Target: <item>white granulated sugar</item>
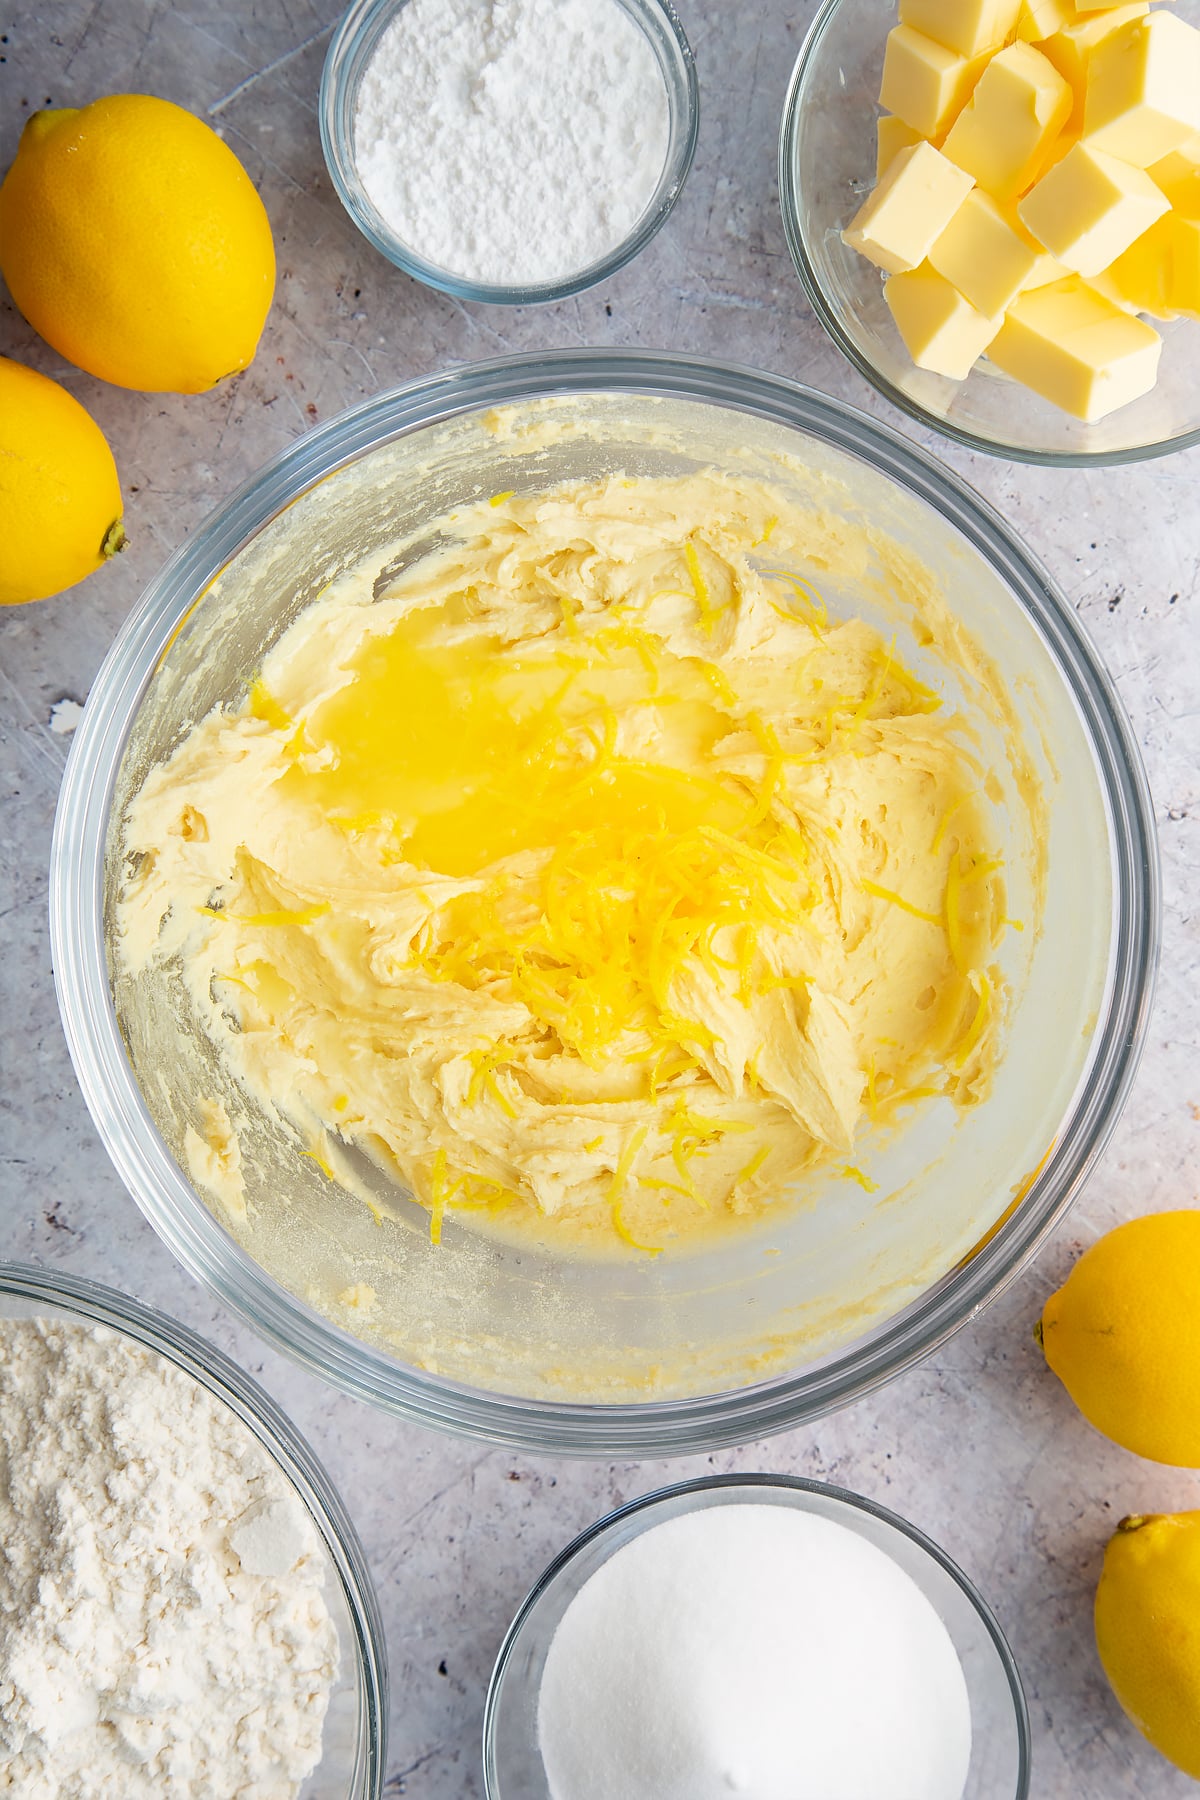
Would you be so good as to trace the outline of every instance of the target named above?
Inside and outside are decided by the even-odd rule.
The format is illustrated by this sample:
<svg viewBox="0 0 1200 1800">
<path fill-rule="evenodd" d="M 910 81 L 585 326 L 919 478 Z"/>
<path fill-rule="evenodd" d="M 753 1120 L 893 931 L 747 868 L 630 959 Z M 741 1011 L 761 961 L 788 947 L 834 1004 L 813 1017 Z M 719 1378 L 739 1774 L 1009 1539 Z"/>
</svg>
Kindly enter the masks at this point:
<svg viewBox="0 0 1200 1800">
<path fill-rule="evenodd" d="M 390 227 L 415 253 L 446 271 L 478 282 L 515 287 L 566 278 L 600 259 L 629 234 L 656 190 L 666 160 L 670 113 L 664 81 L 650 42 L 615 0 L 409 0 L 383 34 L 360 83 L 354 126 L 355 160 L 366 191 Z"/>
<path fill-rule="evenodd" d="M 909 1576 L 881 1550 L 833 1520 L 772 1505 L 731 1503 L 682 1515 L 642 1534 L 620 1549 L 588 1580 L 569 1606 L 550 1644 L 539 1697 L 538 1736 L 553 1800 L 899 1800 L 961 1800 L 970 1762 L 971 1724 L 966 1684 L 956 1651 L 940 1617 Z"/>
<path fill-rule="evenodd" d="M 323 1597 L 324 1553 L 305 1508 L 239 1419 L 171 1363 L 109 1331 L 50 1320 L 0 1321 L 0 1791 L 34 1800 L 291 1800 L 320 1758 L 322 1726 L 337 1667 L 337 1634 Z"/>
</svg>

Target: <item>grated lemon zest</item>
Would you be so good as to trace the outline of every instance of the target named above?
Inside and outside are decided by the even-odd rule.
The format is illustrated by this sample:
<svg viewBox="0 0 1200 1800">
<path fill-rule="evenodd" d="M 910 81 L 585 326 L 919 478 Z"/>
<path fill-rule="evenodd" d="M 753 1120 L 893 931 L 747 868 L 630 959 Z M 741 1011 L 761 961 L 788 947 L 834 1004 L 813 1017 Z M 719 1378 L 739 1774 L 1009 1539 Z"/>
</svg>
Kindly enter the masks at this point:
<svg viewBox="0 0 1200 1800">
<path fill-rule="evenodd" d="M 864 878 L 860 884 L 865 892 L 894 906 L 912 916 L 937 926 L 943 925 L 944 921 L 942 916 L 917 907 L 892 890 Z"/>
<path fill-rule="evenodd" d="M 842 1177 L 852 1180 L 862 1187 L 865 1192 L 872 1193 L 878 1190 L 880 1184 L 854 1165 L 845 1164 L 837 1171 Z"/>
</svg>

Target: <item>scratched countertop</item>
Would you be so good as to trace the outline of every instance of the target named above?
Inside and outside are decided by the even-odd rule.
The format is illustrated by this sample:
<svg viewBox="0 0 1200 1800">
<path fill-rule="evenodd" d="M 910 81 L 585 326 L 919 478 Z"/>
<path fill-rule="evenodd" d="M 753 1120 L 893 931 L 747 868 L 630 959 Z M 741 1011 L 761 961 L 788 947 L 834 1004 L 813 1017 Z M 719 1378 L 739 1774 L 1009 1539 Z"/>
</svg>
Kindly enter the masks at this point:
<svg viewBox="0 0 1200 1800">
<path fill-rule="evenodd" d="M 1182 1800 L 1196 1789 L 1145 1745 L 1111 1699 L 1091 1645 L 1090 1601 L 1106 1536 L 1123 1513 L 1200 1506 L 1200 1476 L 1143 1463 L 1100 1440 L 1076 1412 L 1030 1340 L 1034 1318 L 1082 1245 L 1137 1212 L 1196 1203 L 1200 1108 L 1198 869 L 1200 450 L 1124 469 L 1039 471 L 950 448 L 898 416 L 839 358 L 810 314 L 786 254 L 774 184 L 776 133 L 788 74 L 813 4 L 677 0 L 701 74 L 702 121 L 697 159 L 678 208 L 650 249 L 606 284 L 555 307 L 515 310 L 468 305 L 410 282 L 369 248 L 339 206 L 322 163 L 315 108 L 321 65 L 338 10 L 326 0 L 0 0 L 0 168 L 11 160 L 24 117 L 43 105 L 80 105 L 111 91 L 152 91 L 189 107 L 217 126 L 262 189 L 280 258 L 276 300 L 254 365 L 207 397 L 143 395 L 108 387 L 68 367 L 35 336 L 0 290 L 0 350 L 61 379 L 105 428 L 123 475 L 130 549 L 78 591 L 0 616 L 0 1255 L 96 1277 L 168 1310 L 227 1350 L 285 1405 L 338 1482 L 368 1550 L 388 1632 L 393 1694 L 387 1795 L 424 1800 L 478 1800 L 482 1706 L 492 1657 L 521 1597 L 559 1546 L 611 1506 L 665 1482 L 717 1469 L 795 1472 L 841 1483 L 891 1505 L 939 1540 L 991 1600 L 1021 1665 L 1034 1727 L 1034 1800 Z M 47 933 L 47 863 L 57 790 L 74 723 L 114 632 L 167 554 L 250 473 L 319 420 L 408 377 L 507 352 L 576 345 L 662 347 L 757 365 L 837 394 L 931 447 L 995 504 L 1049 568 L 1104 654 L 1146 757 L 1163 853 L 1165 908 L 1162 968 L 1146 1055 L 1120 1125 L 1086 1193 L 1030 1272 L 938 1354 L 859 1405 L 818 1424 L 714 1457 L 596 1464 L 517 1456 L 433 1435 L 356 1404 L 279 1357 L 183 1274 L 128 1197 L 100 1145 L 75 1083 L 58 1018 Z"/>
</svg>

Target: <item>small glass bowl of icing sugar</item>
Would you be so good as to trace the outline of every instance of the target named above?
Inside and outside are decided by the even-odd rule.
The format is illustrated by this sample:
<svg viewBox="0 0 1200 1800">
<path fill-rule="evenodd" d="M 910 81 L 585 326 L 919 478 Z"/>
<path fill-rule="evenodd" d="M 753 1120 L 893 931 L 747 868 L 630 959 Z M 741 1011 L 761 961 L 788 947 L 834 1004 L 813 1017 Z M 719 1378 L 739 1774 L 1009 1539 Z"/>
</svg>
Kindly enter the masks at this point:
<svg viewBox="0 0 1200 1800">
<path fill-rule="evenodd" d="M 698 88 L 693 55 L 670 0 L 355 0 L 333 36 L 323 70 L 319 109 L 323 149 L 333 184 L 352 220 L 381 254 L 412 277 L 461 299 L 506 304 L 558 301 L 602 281 L 638 254 L 662 226 L 679 195 L 694 155 L 698 126 Z"/>
<path fill-rule="evenodd" d="M 730 1475 L 689 1482 L 636 1499 L 591 1527 L 562 1552 L 529 1594 L 508 1632 L 492 1675 L 484 1722 L 485 1791 L 492 1800 L 784 1800 L 807 1793 L 838 1800 L 1027 1800 L 1030 1776 L 1029 1722 L 1017 1667 L 996 1619 L 969 1581 L 939 1548 L 908 1523 L 867 1499 L 821 1483 L 776 1475 Z"/>
</svg>

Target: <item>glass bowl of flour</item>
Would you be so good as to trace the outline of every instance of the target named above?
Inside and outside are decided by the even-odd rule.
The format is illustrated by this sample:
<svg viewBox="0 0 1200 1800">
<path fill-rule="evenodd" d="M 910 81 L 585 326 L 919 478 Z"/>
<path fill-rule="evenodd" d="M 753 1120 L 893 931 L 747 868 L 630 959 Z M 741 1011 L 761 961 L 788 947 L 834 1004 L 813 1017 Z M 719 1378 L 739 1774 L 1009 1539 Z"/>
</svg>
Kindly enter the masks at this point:
<svg viewBox="0 0 1200 1800">
<path fill-rule="evenodd" d="M 694 154 L 698 128 L 698 86 L 692 52 L 669 0 L 355 0 L 331 40 L 321 83 L 319 115 L 325 159 L 336 190 L 354 223 L 381 254 L 412 277 L 462 299 L 506 305 L 559 301 L 606 278 L 638 254 L 662 226 L 680 193 Z"/>
<path fill-rule="evenodd" d="M 487 1800 L 684 1800 L 714 1800 L 725 1794 L 819 1792 L 830 1800 L 889 1800 L 918 1793 L 926 1800 L 1024 1800 L 1030 1789 L 1030 1741 L 1027 1708 L 1014 1657 L 992 1612 L 964 1573 L 920 1530 L 866 1498 L 822 1483 L 778 1475 L 708 1477 L 653 1492 L 602 1518 L 567 1546 L 532 1588 L 508 1630 L 491 1678 L 484 1720 L 484 1775 Z"/>
<path fill-rule="evenodd" d="M 4 1469 L 5 1554 L 0 1563 L 0 1760 L 21 1791 L 69 1792 L 79 1800 L 151 1800 L 168 1789 L 178 1800 L 253 1791 L 257 1800 L 379 1800 L 384 1780 L 387 1678 L 383 1628 L 365 1557 L 343 1503 L 309 1447 L 268 1396 L 208 1342 L 117 1291 L 75 1276 L 0 1263 L 0 1464 Z"/>
</svg>

